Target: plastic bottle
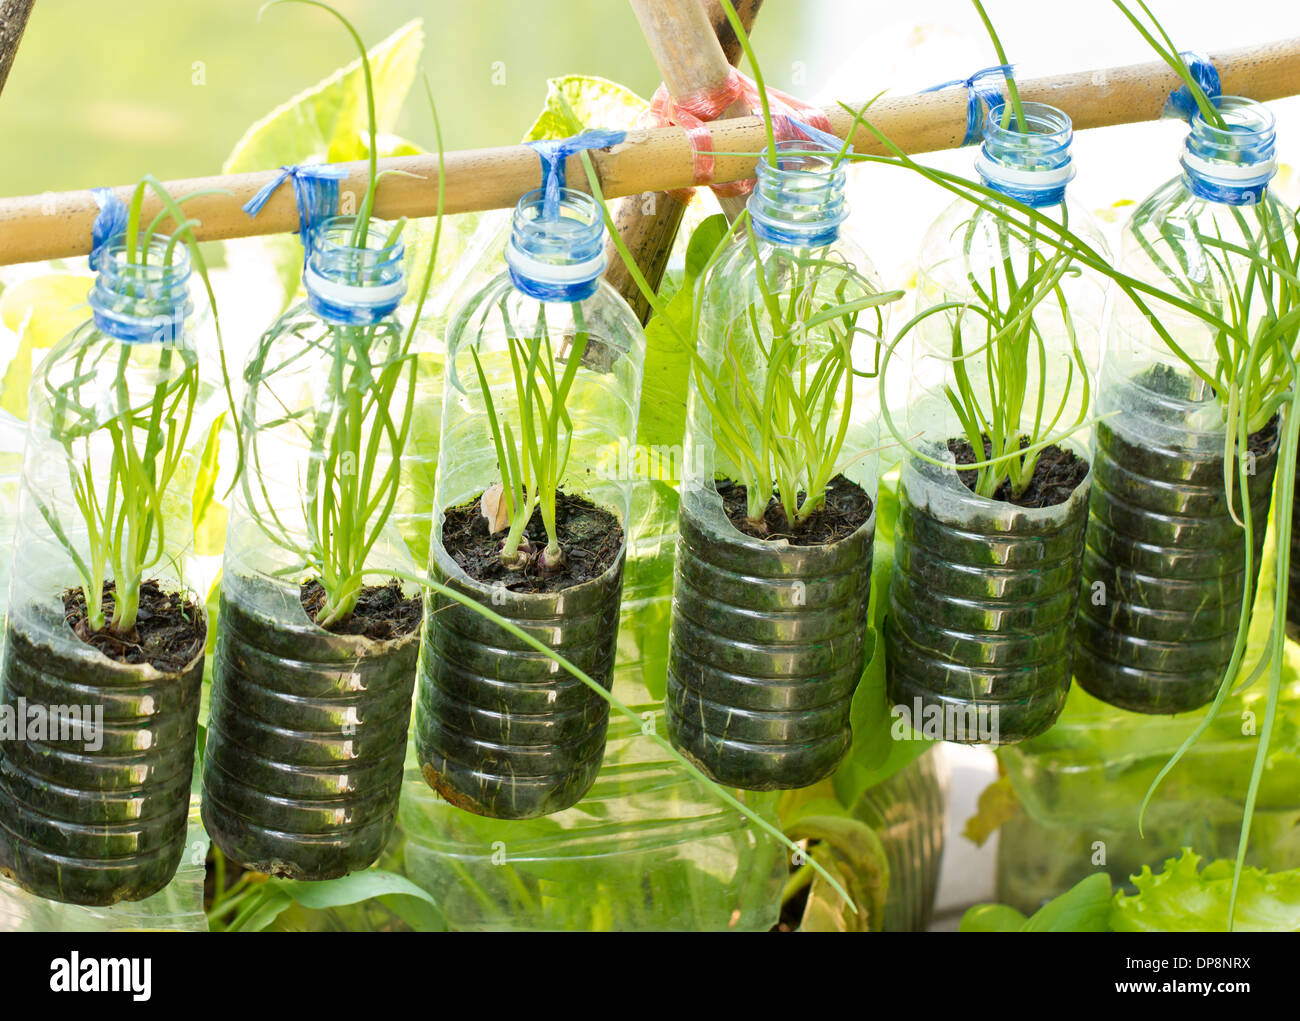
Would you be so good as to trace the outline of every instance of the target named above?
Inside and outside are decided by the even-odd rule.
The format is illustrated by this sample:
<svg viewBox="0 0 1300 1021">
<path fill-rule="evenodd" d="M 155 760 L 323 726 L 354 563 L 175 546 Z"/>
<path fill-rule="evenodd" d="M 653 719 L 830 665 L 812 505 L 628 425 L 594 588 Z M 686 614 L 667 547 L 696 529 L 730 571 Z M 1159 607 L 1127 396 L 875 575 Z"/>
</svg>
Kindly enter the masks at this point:
<svg viewBox="0 0 1300 1021">
<path fill-rule="evenodd" d="M 507 268 L 467 297 L 449 323 L 446 344 L 447 367 L 429 572 L 432 580 L 452 587 L 523 628 L 609 688 L 617 644 L 630 492 L 626 461 L 634 439 L 646 338 L 626 302 L 601 277 L 606 264 L 604 223 L 599 205 L 583 193 L 560 187 L 530 192 L 516 206 L 505 254 Z M 420 764 L 428 783 L 449 801 L 473 813 L 500 818 L 525 818 L 557 812 L 577 802 L 594 783 L 604 752 L 609 707 L 599 695 L 546 657 L 471 609 L 436 593 L 429 601 L 414 727 Z M 559 447 L 557 491 L 615 516 L 620 533 L 606 565 L 567 587 L 536 592 L 532 582 L 549 550 L 524 550 L 512 568 L 490 582 L 470 575 L 443 541 L 449 513 L 479 514 L 483 493 L 504 479 L 491 423 L 510 430 L 508 441 L 521 442 L 530 400 L 538 420 L 554 416 Z M 564 557 L 574 565 L 597 553 L 575 530 L 596 520 L 571 502 L 558 518 L 561 544 L 574 543 Z M 555 389 L 572 382 L 562 407 Z M 536 465 L 527 464 L 528 478 L 537 479 Z"/>
<path fill-rule="evenodd" d="M 990 316 L 1010 317 L 1011 296 L 1027 286 L 1031 266 L 1041 275 L 1058 251 L 1009 227 L 994 213 L 960 199 L 944 212 L 925 236 L 918 282 L 918 313 L 948 302 L 963 304 L 921 320 L 904 433 L 934 461 L 908 456 L 900 480 L 901 505 L 886 627 L 889 695 L 927 735 L 967 743 L 1009 743 L 1043 731 L 1057 717 L 1068 691 L 1090 473 L 1051 503 L 1022 507 L 1002 492 L 978 493 L 955 470 L 954 442 L 969 442 L 968 431 L 950 398 L 962 394 L 959 371 L 984 423 L 1009 415 L 1023 438 L 1033 428 L 1087 464 L 1087 449 L 1067 432 L 1087 421 L 1084 400 L 1091 392 L 1106 291 L 1094 277 L 1062 265 L 1059 284 L 1030 309 L 1028 320 L 1002 328 L 1029 331 L 1020 355 L 1027 375 L 1022 404 L 991 368 Z M 984 185 L 1063 224 L 1103 252 L 1106 248 L 1090 219 L 1067 198 L 1067 185 L 1074 175 L 1071 120 L 1046 104 L 1024 103 L 1024 123 L 1004 105 L 990 109 L 976 168 Z M 986 460 L 985 450 L 970 450 L 976 460 Z"/>
<path fill-rule="evenodd" d="M 204 776 L 203 820 L 213 840 L 228 857 L 252 869 L 299 879 L 328 879 L 369 866 L 381 852 L 395 823 L 419 642 L 418 571 L 395 515 L 413 420 L 419 414 L 417 365 L 423 334 L 409 334 L 396 313 L 406 287 L 403 244 L 389 225 L 372 220 L 361 240 L 353 217 L 325 219 L 310 233 L 303 279 L 307 298 L 281 315 L 255 346 L 245 373 L 248 389 L 240 426 L 246 466 L 230 512 Z M 366 587 L 349 617 L 342 582 L 313 591 L 326 569 Z M 333 511 L 352 499 L 353 513 Z"/>
<path fill-rule="evenodd" d="M 1137 308 L 1123 301 L 1112 318 L 1101 382 L 1094 442 L 1096 479 L 1090 515 L 1076 660 L 1076 678 L 1091 694 L 1134 712 L 1179 713 L 1204 705 L 1217 691 L 1230 660 L 1240 618 L 1246 554 L 1244 531 L 1230 512 L 1225 485 L 1226 398 L 1193 374 Z M 1245 258 L 1217 247 L 1220 240 L 1260 252 L 1273 242 L 1291 243 L 1295 218 L 1268 194 L 1267 184 L 1276 171 L 1273 115 L 1262 105 L 1246 98 L 1222 97 L 1213 100 L 1228 128 L 1213 127 L 1198 113 L 1194 115 L 1182 154 L 1183 172 L 1138 205 L 1125 228 L 1120 263 L 1125 272 L 1229 318 L 1240 318 L 1228 291 L 1249 287 L 1250 318 L 1237 326 L 1251 337 L 1265 313 L 1266 299 Z M 1250 424 L 1248 500 L 1254 521 L 1252 573 L 1258 576 L 1277 453 L 1276 422 Z M 1210 378 L 1217 378 L 1217 337 L 1204 321 L 1165 302 L 1153 301 L 1151 310 L 1178 345 Z M 1242 496 L 1234 469 L 1234 504 L 1240 515 Z"/>
<path fill-rule="evenodd" d="M 850 533 L 830 542 L 800 544 L 778 534 L 762 537 L 743 532 L 726 513 L 718 483 L 746 484 L 746 465 L 733 463 L 716 439 L 715 428 L 743 430 L 754 450 L 763 450 L 762 422 L 742 416 L 728 399 L 726 376 L 735 367 L 761 399 L 776 373 L 810 379 L 851 319 L 854 366 L 866 371 L 879 360 L 875 345 L 884 328 L 883 306 L 818 322 L 822 310 L 878 295 L 880 288 L 868 258 L 839 231 L 849 212 L 844 198 L 845 168 L 814 142 L 780 142 L 777 164 L 759 160 L 757 184 L 747 204 L 752 226 L 739 229 L 707 276 L 701 292 L 699 352 L 708 372 L 692 371 L 689 397 L 666 707 L 669 733 L 676 746 L 719 783 L 755 790 L 804 787 L 832 773 L 850 745 L 850 703 L 863 669 L 874 529 L 875 465 L 869 441 L 846 442 L 834 470 L 844 475 L 843 491 L 863 494 L 870 511 Z M 773 336 L 781 332 L 798 339 L 791 354 L 771 363 Z M 830 411 L 834 423 L 851 417 L 850 398 L 836 397 Z M 770 480 L 751 480 L 747 485 L 770 486 Z M 779 325 L 771 311 L 784 308 Z"/>
<path fill-rule="evenodd" d="M 203 667 L 203 641 L 186 664 L 167 669 L 110 657 L 75 634 L 65 619 L 65 595 L 83 592 L 95 559 L 84 506 L 124 508 L 121 491 L 110 486 L 109 465 L 133 456 L 138 459 L 137 485 L 152 472 L 165 528 L 148 540 L 158 558 L 139 580 L 191 599 L 202 616 L 202 600 L 187 590 L 175 571 L 192 539 L 190 490 L 155 473 L 167 458 L 149 446 L 155 440 L 186 446 L 184 428 L 198 392 L 197 359 L 188 329 L 190 264 L 187 248 L 155 235 L 138 261 L 128 259 L 124 240 L 109 241 L 95 252 L 96 282 L 89 299 L 93 316 L 56 345 L 33 373 L 13 561 L 0 704 L 9 724 L 23 730 L 0 739 L 0 870 L 38 896 L 80 904 L 103 905 L 149 897 L 169 882 L 185 848 Z M 118 518 L 102 579 L 117 586 L 113 558 L 153 525 L 147 511 L 144 519 Z M 38 709 L 46 722 L 41 732 L 30 729 Z"/>
</svg>

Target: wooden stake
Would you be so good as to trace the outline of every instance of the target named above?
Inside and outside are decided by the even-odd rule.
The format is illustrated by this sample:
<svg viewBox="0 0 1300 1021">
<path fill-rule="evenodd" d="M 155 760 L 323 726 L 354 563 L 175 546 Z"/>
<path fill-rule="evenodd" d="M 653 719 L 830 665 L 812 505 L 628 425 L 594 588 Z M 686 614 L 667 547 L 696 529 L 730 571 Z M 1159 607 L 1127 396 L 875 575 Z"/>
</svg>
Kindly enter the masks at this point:
<svg viewBox="0 0 1300 1021">
<path fill-rule="evenodd" d="M 6 82 L 35 0 L 0 0 L 0 92 L 3 92 Z"/>
<path fill-rule="evenodd" d="M 1164 63 L 1149 63 L 1021 82 L 1022 97 L 1063 108 L 1079 129 L 1156 119 L 1180 80 Z M 88 253 L 97 208 L 89 191 L 0 199 L 0 265 Z M 675 127 L 630 132 L 624 144 L 591 153 L 606 196 L 612 198 L 690 186 L 693 181 L 693 154 L 683 132 Z M 297 215 L 291 188 L 279 190 L 255 219 L 239 208 L 277 172 L 269 171 L 176 181 L 167 185 L 176 198 L 207 187 L 227 188 L 229 196 L 203 196 L 186 205 L 186 213 L 203 221 L 196 236 L 208 240 L 297 231 Z M 534 151 L 521 145 L 447 153 L 447 213 L 510 207 L 537 184 L 537 161 Z M 922 153 L 959 146 L 965 130 L 967 98 L 963 89 L 878 100 L 871 110 L 875 125 L 907 152 Z M 1210 54 L 1222 78 L 1224 93 L 1266 101 L 1300 93 L 1300 37 L 1261 46 Z M 431 216 L 436 210 L 437 157 L 425 155 L 382 160 L 380 165 L 417 176 L 386 176 L 378 187 L 376 215 L 388 219 Z M 765 138 L 760 118 L 748 117 L 716 122 L 710 126 L 715 152 L 747 154 L 717 157 L 716 181 L 724 182 L 750 177 Z M 363 161 L 344 165 L 350 174 L 340 188 L 363 192 L 368 168 Z M 843 138 L 853 118 L 838 106 L 826 110 L 834 132 Z M 861 153 L 883 152 L 873 135 L 864 128 L 855 133 L 854 146 Z M 569 185 L 583 188 L 586 176 L 580 160 L 572 158 L 567 169 Z M 144 217 L 151 218 L 158 210 L 156 199 L 145 202 Z M 125 202 L 131 188 L 118 189 Z"/>
<path fill-rule="evenodd" d="M 632 5 L 642 25 L 668 90 L 674 96 L 719 85 L 743 51 L 718 0 L 632 0 Z M 684 205 L 666 192 L 651 192 L 621 199 L 614 203 L 611 215 L 617 230 L 650 286 L 658 291 L 684 214 Z M 623 296 L 643 323 L 649 320 L 652 308 L 632 279 L 612 242 L 607 245 L 609 264 L 605 277 Z M 763 0 L 749 0 L 736 9 L 747 31 L 751 29 Z M 674 24 L 667 21 L 671 15 L 681 15 L 682 21 Z M 696 59 L 693 50 L 704 50 L 709 56 Z M 740 208 L 729 209 L 723 207 L 732 220 Z M 724 37 L 729 41 L 730 51 L 720 43 Z M 682 7 L 691 7 L 691 13 L 682 16 Z M 743 108 L 733 112 L 748 113 Z"/>
</svg>

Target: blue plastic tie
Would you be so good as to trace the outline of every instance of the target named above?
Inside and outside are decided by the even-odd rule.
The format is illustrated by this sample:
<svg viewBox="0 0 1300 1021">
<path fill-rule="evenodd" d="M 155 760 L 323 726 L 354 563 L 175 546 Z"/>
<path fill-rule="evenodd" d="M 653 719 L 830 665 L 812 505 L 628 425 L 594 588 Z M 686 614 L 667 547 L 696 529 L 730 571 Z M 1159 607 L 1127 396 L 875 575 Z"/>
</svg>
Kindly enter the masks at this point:
<svg viewBox="0 0 1300 1021">
<path fill-rule="evenodd" d="M 530 141 L 525 144 L 537 152 L 541 161 L 544 189 L 542 219 L 555 219 L 559 214 L 560 191 L 565 187 L 565 162 L 568 157 L 584 150 L 604 148 L 621 143 L 626 137 L 626 131 L 616 130 L 596 129 L 563 139 Z"/>
<path fill-rule="evenodd" d="M 982 138 L 985 111 L 1003 103 L 1001 90 L 983 84 L 985 78 L 997 76 L 1005 80 L 1013 75 L 1014 65 L 1002 64 L 981 69 L 965 79 L 956 79 L 922 90 L 924 93 L 940 91 L 951 87 L 964 86 L 968 92 L 967 122 L 965 134 L 961 146 L 969 146 Z"/>
<path fill-rule="evenodd" d="M 299 233 L 304 249 L 304 263 L 310 248 L 310 233 L 321 220 L 334 214 L 338 206 L 339 182 L 349 174 L 346 168 L 337 164 L 290 165 L 282 166 L 276 177 L 261 188 L 242 208 L 251 217 L 256 217 L 271 196 L 288 178 L 292 180 L 299 220 Z"/>
<path fill-rule="evenodd" d="M 797 131 L 809 140 L 826 149 L 829 153 L 836 154 L 845 148 L 844 140 L 830 133 L 821 130 L 809 124 L 787 115 L 777 115 L 773 120 L 783 120 Z M 853 146 L 850 144 L 845 152 L 853 152 Z"/>
<path fill-rule="evenodd" d="M 128 220 L 128 209 L 111 188 L 94 188 L 92 194 L 100 210 L 94 222 L 92 230 L 92 248 L 89 258 L 90 269 L 98 270 L 101 257 L 106 246 L 117 237 L 124 234 Z"/>
<path fill-rule="evenodd" d="M 1208 98 L 1213 99 L 1221 94 L 1221 79 L 1218 71 L 1208 59 L 1191 51 L 1180 53 L 1197 83 L 1205 93 Z M 1162 112 L 1162 116 L 1176 116 L 1186 121 L 1190 122 L 1199 109 L 1190 89 L 1184 84 L 1171 93 Z"/>
<path fill-rule="evenodd" d="M 102 264 L 110 246 L 124 238 L 129 218 L 128 208 L 111 188 L 95 188 L 91 192 L 100 210 L 92 226 L 92 248 L 89 258 L 90 267 L 99 274 L 88 296 L 88 300 L 96 327 L 103 333 L 131 344 L 176 341 L 183 333 L 186 319 L 193 306 L 183 290 L 165 314 L 161 309 L 153 316 L 141 316 L 121 307 L 121 296 L 105 283 Z"/>
</svg>

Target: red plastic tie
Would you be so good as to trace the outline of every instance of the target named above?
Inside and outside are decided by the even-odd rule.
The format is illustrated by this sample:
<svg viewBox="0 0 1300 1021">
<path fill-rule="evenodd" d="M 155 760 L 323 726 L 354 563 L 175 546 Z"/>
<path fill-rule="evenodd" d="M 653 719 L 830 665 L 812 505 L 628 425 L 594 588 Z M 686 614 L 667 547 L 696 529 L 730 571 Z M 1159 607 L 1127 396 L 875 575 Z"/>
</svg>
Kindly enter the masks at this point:
<svg viewBox="0 0 1300 1021">
<path fill-rule="evenodd" d="M 733 67 L 725 81 L 716 87 L 698 90 L 675 99 L 670 96 L 665 85 L 661 84 L 652 97 L 646 120 L 654 126 L 679 126 L 685 130 L 693 152 L 695 186 L 709 185 L 717 196 L 744 196 L 752 191 L 755 181 L 751 179 L 713 185 L 716 163 L 708 124 L 737 102 L 742 100 L 751 114 L 761 113 L 761 103 L 755 82 Z M 769 86 L 766 91 L 772 113 L 773 129 L 778 141 L 808 137 L 791 122 L 791 117 L 830 133 L 831 126 L 824 112 Z M 668 192 L 682 202 L 689 201 L 694 189 L 688 188 Z"/>
</svg>

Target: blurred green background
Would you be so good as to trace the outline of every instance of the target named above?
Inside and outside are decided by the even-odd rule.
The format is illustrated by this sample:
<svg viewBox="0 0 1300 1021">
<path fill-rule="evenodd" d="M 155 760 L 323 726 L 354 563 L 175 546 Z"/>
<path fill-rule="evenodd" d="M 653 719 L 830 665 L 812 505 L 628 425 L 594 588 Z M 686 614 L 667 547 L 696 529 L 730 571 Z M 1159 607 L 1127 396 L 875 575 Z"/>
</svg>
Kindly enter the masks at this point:
<svg viewBox="0 0 1300 1021">
<path fill-rule="evenodd" d="M 0 165 L 0 194 L 8 195 L 126 183 L 149 171 L 164 179 L 215 173 L 249 123 L 356 56 L 344 32 L 324 12 L 289 6 L 269 10 L 258 23 L 259 0 L 178 3 L 174 0 L 38 0 L 0 104 L 0 136 L 5 156 Z M 423 17 L 426 36 L 424 63 L 440 107 L 447 146 L 452 149 L 508 144 L 521 138 L 541 107 L 547 78 L 577 72 L 610 77 L 647 96 L 660 81 L 629 5 L 621 0 L 540 3 L 529 0 L 335 0 L 370 45 L 412 18 Z M 850 53 L 850 41 L 818 28 L 836 0 L 770 0 L 755 31 L 773 86 L 815 92 Z M 409 103 L 397 132 L 432 148 L 432 129 L 423 103 Z"/>
</svg>

